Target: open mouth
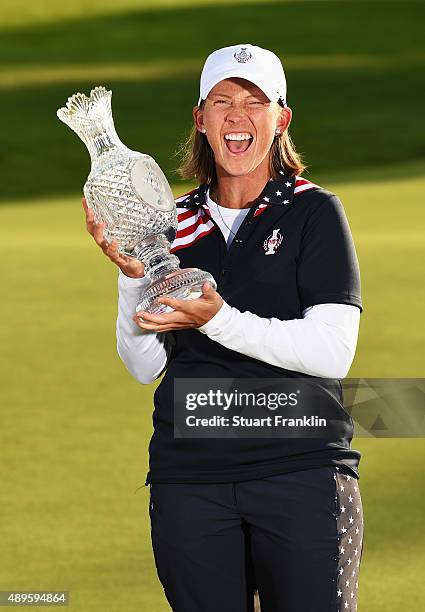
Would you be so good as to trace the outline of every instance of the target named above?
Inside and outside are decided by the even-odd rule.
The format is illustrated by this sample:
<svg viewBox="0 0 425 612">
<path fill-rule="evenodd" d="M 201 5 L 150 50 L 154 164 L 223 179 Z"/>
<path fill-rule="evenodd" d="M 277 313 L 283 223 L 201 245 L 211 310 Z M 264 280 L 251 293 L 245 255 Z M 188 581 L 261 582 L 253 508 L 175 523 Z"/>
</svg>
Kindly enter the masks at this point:
<svg viewBox="0 0 425 612">
<path fill-rule="evenodd" d="M 239 132 L 237 133 L 230 133 L 224 135 L 224 140 L 228 150 L 233 154 L 239 155 L 245 153 L 249 148 L 253 142 L 253 138 L 252 134 L 245 132 Z"/>
</svg>

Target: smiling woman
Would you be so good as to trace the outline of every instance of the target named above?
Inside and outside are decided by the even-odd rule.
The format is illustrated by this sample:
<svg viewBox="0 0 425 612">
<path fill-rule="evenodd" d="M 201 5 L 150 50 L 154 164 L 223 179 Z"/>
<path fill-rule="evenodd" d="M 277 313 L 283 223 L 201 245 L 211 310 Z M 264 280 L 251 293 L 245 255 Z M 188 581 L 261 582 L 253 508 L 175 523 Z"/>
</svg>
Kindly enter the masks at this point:
<svg viewBox="0 0 425 612">
<path fill-rule="evenodd" d="M 194 109 L 194 119 L 197 130 L 202 133 L 213 152 L 215 175 L 212 179 L 212 191 L 216 193 L 218 182 L 222 184 L 230 176 L 233 189 L 237 182 L 247 187 L 247 180 L 253 187 L 252 197 L 256 195 L 258 182 L 264 184 L 270 176 L 270 166 L 273 162 L 271 148 L 274 142 L 280 142 L 279 136 L 287 131 L 292 115 L 291 109 L 277 105 L 277 101 L 272 102 L 257 85 L 245 79 L 233 77 L 221 81 L 212 87 L 203 105 Z M 278 165 L 280 171 L 283 165 Z M 220 202 L 224 198 L 221 194 Z M 251 194 L 247 193 L 248 199 Z"/>
<path fill-rule="evenodd" d="M 201 183 L 217 182 L 216 163 L 212 147 L 209 142 L 210 138 L 205 136 L 207 132 L 206 127 L 202 127 L 202 116 L 205 112 L 211 117 L 212 112 L 218 122 L 220 113 L 227 114 L 229 110 L 235 112 L 234 106 L 242 105 L 241 111 L 258 122 L 261 118 L 266 119 L 267 115 L 278 116 L 280 112 L 284 115 L 280 126 L 276 120 L 275 132 L 269 136 L 269 145 L 264 154 L 267 158 L 270 176 L 277 179 L 283 167 L 288 175 L 294 174 L 299 175 L 306 169 L 301 157 L 297 152 L 290 136 L 288 128 L 292 117 L 292 111 L 279 100 L 273 104 L 261 89 L 248 80 L 236 77 L 219 82 L 208 95 L 206 100 L 200 100 L 198 108 L 194 110 L 195 122 L 187 140 L 182 146 L 181 150 L 182 160 L 179 171 L 181 177 L 190 180 L 196 177 Z M 231 153 L 246 152 L 255 139 L 256 131 L 252 125 L 245 133 L 235 132 L 230 129 L 223 137 Z M 248 145 L 231 145 L 230 141 L 244 141 L 250 139 Z"/>
<path fill-rule="evenodd" d="M 194 128 L 186 147 L 181 175 L 201 182 L 196 189 L 177 198 L 178 229 L 171 247 L 183 267 L 201 267 L 217 279 L 217 291 L 205 282 L 201 297 L 192 300 L 158 299 L 171 310 L 163 314 L 134 313 L 140 293 L 147 286 L 143 263 L 119 256 L 115 243 L 108 244 L 88 211 L 88 229 L 111 260 L 120 268 L 117 349 L 128 370 L 144 385 L 165 374 L 154 395 L 154 432 L 150 445 L 150 468 L 145 483 L 151 487 L 150 510 L 152 542 L 158 575 L 172 609 L 178 612 L 252 612 L 257 590 L 263 612 L 355 611 L 363 534 L 362 505 L 358 486 L 360 453 L 352 448 L 353 422 L 343 406 L 340 378 L 346 376 L 354 356 L 362 306 L 358 264 L 349 226 L 339 197 L 300 176 L 304 167 L 288 135 L 293 111 L 287 106 L 285 73 L 278 57 L 270 51 L 248 44 L 218 49 L 207 58 L 201 76 L 199 101 L 193 108 Z M 314 405 L 319 403 L 339 426 L 338 431 L 315 431 L 313 424 L 294 435 L 282 437 L 282 429 L 252 438 L 235 435 L 205 436 L 205 427 L 187 437 L 175 436 L 174 384 L 182 379 L 195 379 L 198 385 L 222 378 L 291 381 L 308 378 Z M 239 406 L 231 406 L 226 415 L 240 414 Z"/>
</svg>

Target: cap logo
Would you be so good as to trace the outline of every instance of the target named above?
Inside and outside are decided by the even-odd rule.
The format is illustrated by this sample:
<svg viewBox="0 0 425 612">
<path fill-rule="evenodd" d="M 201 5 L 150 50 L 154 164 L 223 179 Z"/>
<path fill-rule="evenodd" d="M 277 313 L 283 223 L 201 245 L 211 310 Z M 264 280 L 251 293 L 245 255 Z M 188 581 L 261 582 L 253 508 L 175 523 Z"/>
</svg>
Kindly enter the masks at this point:
<svg viewBox="0 0 425 612">
<path fill-rule="evenodd" d="M 252 55 L 249 51 L 248 53 L 246 47 L 241 47 L 241 49 L 238 53 L 234 53 L 234 57 L 235 59 L 238 63 L 245 63 L 249 61 L 251 59 Z"/>
</svg>

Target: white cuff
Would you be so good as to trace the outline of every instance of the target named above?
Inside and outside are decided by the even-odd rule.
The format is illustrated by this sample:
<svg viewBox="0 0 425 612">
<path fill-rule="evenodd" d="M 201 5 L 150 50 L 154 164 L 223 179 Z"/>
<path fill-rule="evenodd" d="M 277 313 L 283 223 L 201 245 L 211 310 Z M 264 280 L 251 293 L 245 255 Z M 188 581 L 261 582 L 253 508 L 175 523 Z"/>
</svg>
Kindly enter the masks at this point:
<svg viewBox="0 0 425 612">
<path fill-rule="evenodd" d="M 124 290 L 127 289 L 136 288 L 140 290 L 147 286 L 150 282 L 148 277 L 144 276 L 140 278 L 133 278 L 126 276 L 119 268 L 119 275 L 118 279 L 119 283 L 119 287 Z"/>
<path fill-rule="evenodd" d="M 214 336 L 218 335 L 221 330 L 228 324 L 232 317 L 232 307 L 224 301 L 222 305 L 216 314 L 208 321 L 203 325 L 197 328 L 200 332 L 208 335 L 209 336 Z"/>
</svg>

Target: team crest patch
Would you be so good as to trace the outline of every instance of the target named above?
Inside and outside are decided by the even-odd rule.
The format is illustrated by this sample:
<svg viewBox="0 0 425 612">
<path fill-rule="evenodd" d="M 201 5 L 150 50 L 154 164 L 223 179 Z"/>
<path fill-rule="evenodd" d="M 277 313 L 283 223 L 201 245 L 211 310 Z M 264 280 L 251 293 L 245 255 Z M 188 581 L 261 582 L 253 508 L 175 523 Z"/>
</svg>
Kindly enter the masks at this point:
<svg viewBox="0 0 425 612">
<path fill-rule="evenodd" d="M 283 236 L 280 232 L 280 228 L 278 228 L 273 230 L 271 235 L 264 241 L 263 246 L 265 251 L 265 255 L 269 255 L 274 254 L 281 244 L 283 240 Z"/>
<path fill-rule="evenodd" d="M 234 57 L 238 63 L 245 63 L 249 61 L 253 55 L 249 52 L 247 52 L 247 48 L 241 47 L 241 49 L 238 53 L 234 53 Z"/>
</svg>

